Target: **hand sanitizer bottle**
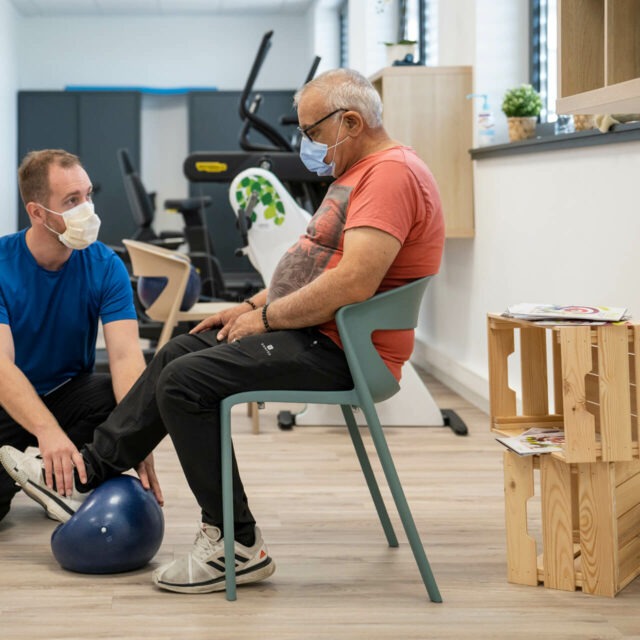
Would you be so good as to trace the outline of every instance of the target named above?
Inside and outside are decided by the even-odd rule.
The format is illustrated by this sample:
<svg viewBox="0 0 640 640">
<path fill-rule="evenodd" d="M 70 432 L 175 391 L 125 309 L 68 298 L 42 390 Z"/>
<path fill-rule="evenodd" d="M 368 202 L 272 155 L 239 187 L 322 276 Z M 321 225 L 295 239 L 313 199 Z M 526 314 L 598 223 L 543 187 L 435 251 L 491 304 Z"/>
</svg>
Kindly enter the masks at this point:
<svg viewBox="0 0 640 640">
<path fill-rule="evenodd" d="M 466 99 L 477 98 L 482 98 L 483 102 L 482 107 L 477 116 L 477 141 L 478 147 L 486 147 L 495 144 L 495 122 L 493 114 L 490 109 L 487 94 L 467 94 Z"/>
</svg>

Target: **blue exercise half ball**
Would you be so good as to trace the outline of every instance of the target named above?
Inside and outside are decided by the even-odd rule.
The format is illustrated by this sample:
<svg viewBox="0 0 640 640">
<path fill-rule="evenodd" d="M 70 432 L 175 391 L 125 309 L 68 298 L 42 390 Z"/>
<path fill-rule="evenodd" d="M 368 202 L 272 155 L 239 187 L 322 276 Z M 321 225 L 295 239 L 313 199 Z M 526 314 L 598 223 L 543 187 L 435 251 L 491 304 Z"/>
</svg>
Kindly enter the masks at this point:
<svg viewBox="0 0 640 640">
<path fill-rule="evenodd" d="M 143 276 L 138 279 L 136 288 L 138 297 L 144 308 L 147 309 L 153 304 L 164 289 L 167 283 L 168 279 L 164 277 Z M 181 305 L 179 311 L 188 311 L 197 301 L 200 296 L 202 287 L 200 275 L 193 265 L 191 265 L 189 277 Z"/>
<path fill-rule="evenodd" d="M 106 481 L 92 492 L 83 504 L 69 520 L 55 529 L 50 540 L 54 557 L 63 568 L 75 572 L 93 574 L 119 573 L 137 569 L 147 564 L 154 556 L 162 543 L 164 528 L 164 522 L 162 510 L 152 492 L 144 489 L 138 479 L 126 474 Z"/>
</svg>

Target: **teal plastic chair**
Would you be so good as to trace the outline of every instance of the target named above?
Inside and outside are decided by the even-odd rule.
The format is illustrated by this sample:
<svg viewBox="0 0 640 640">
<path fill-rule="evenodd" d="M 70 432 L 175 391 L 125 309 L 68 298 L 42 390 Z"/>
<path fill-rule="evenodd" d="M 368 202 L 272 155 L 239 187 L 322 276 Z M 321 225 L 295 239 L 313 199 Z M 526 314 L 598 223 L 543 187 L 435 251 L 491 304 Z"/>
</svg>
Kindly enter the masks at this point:
<svg viewBox="0 0 640 640">
<path fill-rule="evenodd" d="M 236 582 L 234 548 L 234 521 L 232 491 L 232 470 L 231 409 L 236 404 L 255 402 L 284 402 L 340 405 L 362 469 L 389 545 L 397 548 L 398 543 L 351 408 L 359 407 L 363 412 L 382 467 L 421 575 L 431 601 L 442 602 L 441 597 L 394 465 L 374 404 L 387 399 L 401 388 L 371 343 L 372 331 L 388 329 L 411 329 L 416 327 L 421 301 L 430 277 L 426 277 L 403 286 L 377 295 L 363 302 L 342 307 L 336 314 L 336 321 L 354 384 L 354 389 L 345 391 L 263 390 L 238 393 L 223 400 L 221 404 L 221 463 L 223 502 L 223 517 L 227 600 L 236 600 Z"/>
</svg>

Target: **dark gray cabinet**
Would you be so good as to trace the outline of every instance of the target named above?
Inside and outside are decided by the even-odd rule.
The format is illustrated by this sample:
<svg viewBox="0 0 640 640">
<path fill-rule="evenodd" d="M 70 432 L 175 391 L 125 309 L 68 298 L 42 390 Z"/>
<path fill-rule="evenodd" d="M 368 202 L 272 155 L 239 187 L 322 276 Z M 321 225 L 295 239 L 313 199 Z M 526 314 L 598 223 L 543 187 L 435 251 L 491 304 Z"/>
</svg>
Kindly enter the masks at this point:
<svg viewBox="0 0 640 640">
<path fill-rule="evenodd" d="M 79 156 L 97 191 L 95 198 L 96 210 L 102 220 L 100 240 L 108 244 L 119 244 L 122 238 L 130 237 L 135 229 L 117 159 L 117 149 L 126 147 L 135 163 L 139 167 L 140 149 L 140 93 L 132 91 L 77 91 L 23 91 L 18 93 L 18 164 L 28 151 L 46 148 L 62 148 Z M 20 201 L 18 207 L 18 229 L 28 225 L 28 217 Z"/>
</svg>

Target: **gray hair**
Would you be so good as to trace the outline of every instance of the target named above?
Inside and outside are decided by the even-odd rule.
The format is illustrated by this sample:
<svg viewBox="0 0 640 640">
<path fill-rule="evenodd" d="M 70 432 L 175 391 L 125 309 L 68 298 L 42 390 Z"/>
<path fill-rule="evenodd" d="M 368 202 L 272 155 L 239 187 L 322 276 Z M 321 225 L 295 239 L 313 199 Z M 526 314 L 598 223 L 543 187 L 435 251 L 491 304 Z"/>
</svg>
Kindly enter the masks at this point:
<svg viewBox="0 0 640 640">
<path fill-rule="evenodd" d="M 359 112 L 369 127 L 374 128 L 382 126 L 382 102 L 380 96 L 368 79 L 355 70 L 342 68 L 324 72 L 303 86 L 294 96 L 294 106 L 298 106 L 300 100 L 307 90 L 312 88 L 317 90 L 325 98 L 327 109 L 331 111 L 343 108 Z"/>
</svg>

